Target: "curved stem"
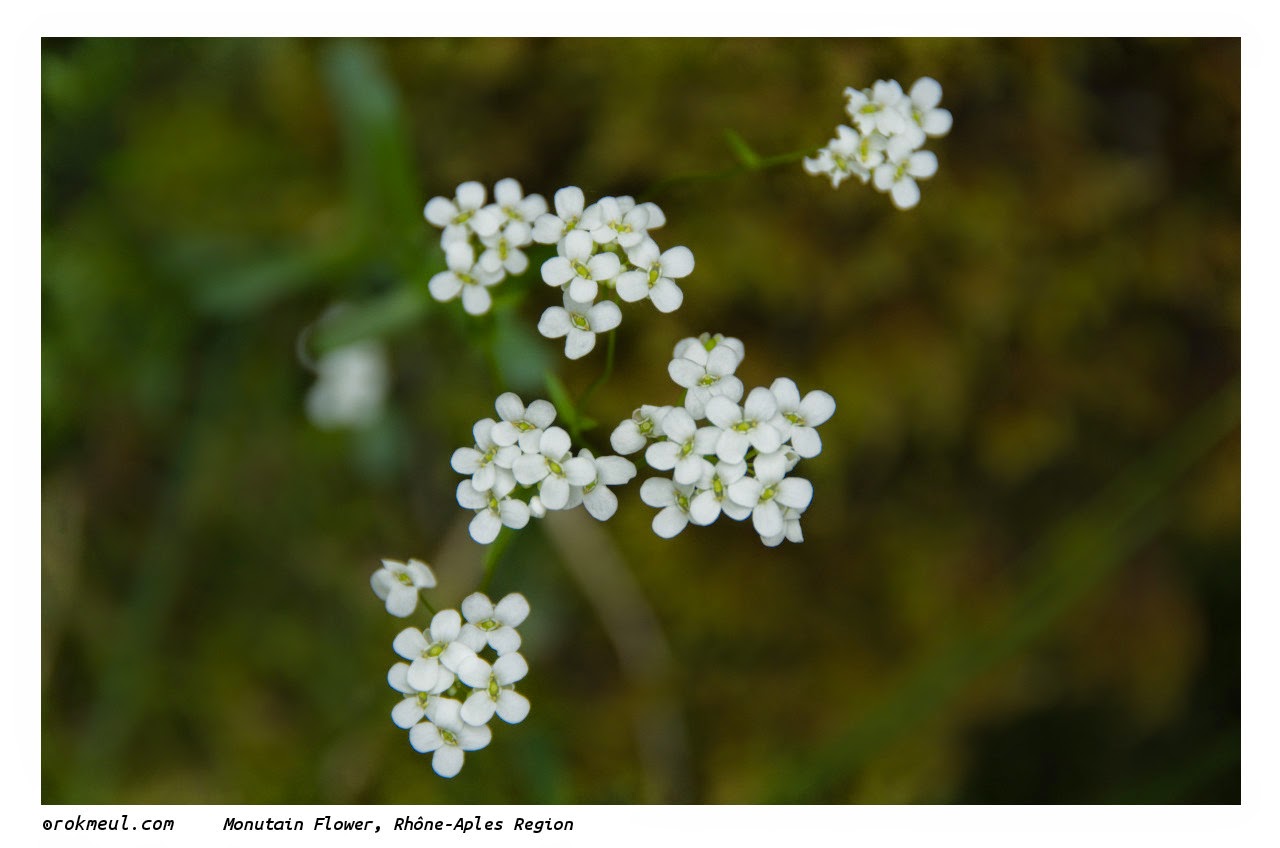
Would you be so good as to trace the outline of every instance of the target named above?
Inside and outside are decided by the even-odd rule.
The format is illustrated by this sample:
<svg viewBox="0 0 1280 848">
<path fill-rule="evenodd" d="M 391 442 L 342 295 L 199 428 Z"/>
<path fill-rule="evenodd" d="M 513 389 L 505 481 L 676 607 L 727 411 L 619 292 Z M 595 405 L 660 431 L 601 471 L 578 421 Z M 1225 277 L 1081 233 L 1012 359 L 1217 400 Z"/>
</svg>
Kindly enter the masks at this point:
<svg viewBox="0 0 1280 848">
<path fill-rule="evenodd" d="M 487 592 L 498 562 L 514 537 L 510 529 L 504 526 L 500 530 L 498 535 L 489 546 L 486 552 L 483 565 L 484 571 L 483 576 L 476 591 Z"/>
<path fill-rule="evenodd" d="M 615 358 L 616 340 L 616 329 L 608 332 L 605 367 L 601 374 L 584 392 L 575 405 L 580 417 L 584 410 L 587 402 L 597 388 L 609 379 L 613 371 Z"/>
<path fill-rule="evenodd" d="M 784 165 L 792 164 L 815 154 L 817 147 L 765 157 L 760 157 L 752 153 L 748 155 L 739 154 L 739 164 L 719 170 L 697 172 L 664 178 L 650 185 L 643 193 L 642 197 L 648 197 L 680 184 L 724 180 L 744 174 L 757 172 Z"/>
</svg>

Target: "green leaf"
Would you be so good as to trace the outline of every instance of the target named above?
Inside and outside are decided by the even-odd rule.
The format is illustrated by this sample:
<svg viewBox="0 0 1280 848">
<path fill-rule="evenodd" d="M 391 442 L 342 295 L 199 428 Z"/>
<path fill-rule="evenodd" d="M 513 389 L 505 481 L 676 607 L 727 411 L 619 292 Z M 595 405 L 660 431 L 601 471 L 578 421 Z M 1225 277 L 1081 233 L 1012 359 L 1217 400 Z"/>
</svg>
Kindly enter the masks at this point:
<svg viewBox="0 0 1280 848">
<path fill-rule="evenodd" d="M 578 438 L 581 428 L 577 409 L 573 402 L 567 389 L 562 382 L 553 372 L 548 370 L 545 374 L 545 384 L 551 401 L 556 408 L 558 414 L 573 437 Z"/>
<path fill-rule="evenodd" d="M 724 134 L 727 143 L 736 157 L 743 166 L 751 170 L 757 170 L 761 164 L 761 158 L 750 147 L 744 139 L 732 129 L 726 129 Z"/>
<path fill-rule="evenodd" d="M 349 307 L 325 321 L 317 328 L 312 341 L 313 352 L 319 354 L 367 339 L 384 337 L 416 325 L 428 311 L 432 302 L 424 287 L 406 284 L 376 299 Z"/>
</svg>

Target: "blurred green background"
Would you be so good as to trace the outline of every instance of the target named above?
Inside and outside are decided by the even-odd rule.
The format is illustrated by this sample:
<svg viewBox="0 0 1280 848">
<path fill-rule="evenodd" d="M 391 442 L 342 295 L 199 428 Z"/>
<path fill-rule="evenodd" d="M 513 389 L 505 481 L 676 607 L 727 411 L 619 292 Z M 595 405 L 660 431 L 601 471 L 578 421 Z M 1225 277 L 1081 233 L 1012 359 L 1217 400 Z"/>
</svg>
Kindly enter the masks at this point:
<svg viewBox="0 0 1280 848">
<path fill-rule="evenodd" d="M 521 41 L 46 40 L 43 45 L 42 492 L 42 798 L 47 803 L 812 802 L 1238 802 L 1240 792 L 1239 41 L 776 41 L 696 39 Z M 380 557 L 428 559 L 442 578 L 436 604 L 454 604 L 478 583 L 483 550 L 468 539 L 448 458 L 503 389 L 545 398 L 544 368 L 578 394 L 601 372 L 602 354 L 571 363 L 532 327 L 556 296 L 538 281 L 510 287 L 493 320 L 475 320 L 425 294 L 441 256 L 420 207 L 465 180 L 511 177 L 547 197 L 563 185 L 659 202 L 669 218 L 658 244 L 690 246 L 698 260 L 681 311 L 664 317 L 645 304 L 625 308 L 615 377 L 590 399 L 594 446 L 639 403 L 676 403 L 665 367 L 675 340 L 709 329 L 744 339 L 747 387 L 785 375 L 837 398 L 822 455 L 797 469 L 816 486 L 802 544 L 766 550 L 749 527 L 726 521 L 658 540 L 632 482 L 613 521 L 599 526 L 580 510 L 518 533 L 498 563 L 492 594 L 523 591 L 534 610 L 523 629 L 532 713 L 520 727 L 494 722 L 494 741 L 445 782 L 390 721 L 393 620 L 368 588 Z M 856 182 L 837 189 L 793 166 L 645 189 L 675 175 L 732 168 L 727 127 L 765 156 L 821 146 L 844 120 L 842 88 L 934 75 L 956 120 L 918 208 L 906 214 Z M 312 353 L 370 336 L 386 341 L 393 380 L 386 414 L 365 430 L 320 431 L 303 412 L 312 376 L 298 359 L 299 335 L 338 300 L 352 309 L 302 340 Z"/>
</svg>

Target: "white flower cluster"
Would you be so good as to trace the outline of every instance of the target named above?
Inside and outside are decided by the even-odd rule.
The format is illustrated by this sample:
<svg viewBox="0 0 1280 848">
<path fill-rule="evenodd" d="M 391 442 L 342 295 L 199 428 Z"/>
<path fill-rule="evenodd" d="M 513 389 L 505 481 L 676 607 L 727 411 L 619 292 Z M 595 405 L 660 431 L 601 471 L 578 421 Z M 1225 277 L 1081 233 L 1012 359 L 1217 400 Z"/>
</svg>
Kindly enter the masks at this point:
<svg viewBox="0 0 1280 848">
<path fill-rule="evenodd" d="M 642 406 L 611 433 L 611 446 L 623 456 L 645 449 L 645 462 L 655 470 L 672 472 L 672 478 L 647 478 L 639 493 L 644 503 L 659 509 L 652 526 L 658 536 L 671 539 L 690 523 L 706 526 L 723 514 L 736 521 L 750 518 L 764 545 L 777 546 L 784 540 L 803 542 L 800 518 L 812 499 L 812 484 L 806 479 L 788 476 L 802 458 L 816 457 L 823 447 L 815 428 L 830 418 L 835 409 L 834 399 L 825 391 L 811 391 L 802 397 L 792 379 L 777 378 L 769 388 L 753 388 L 743 400 L 744 386 L 734 373 L 745 355 L 741 340 L 703 333 L 700 337 L 683 339 L 675 347 L 668 371 L 675 383 L 686 390 L 683 406 Z"/>
<path fill-rule="evenodd" d="M 865 184 L 870 180 L 877 190 L 889 193 L 894 205 L 903 210 L 915 207 L 921 198 L 917 181 L 931 177 L 936 173 L 938 163 L 935 153 L 921 149 L 927 138 L 945 136 L 952 126 L 951 112 L 938 106 L 942 96 L 942 86 L 929 76 L 916 81 L 907 94 L 897 81 L 877 81 L 870 89 L 845 88 L 846 110 L 854 126 L 838 125 L 835 137 L 813 157 L 803 160 L 804 169 L 811 174 L 828 176 L 834 188 L 851 175 Z"/>
<path fill-rule="evenodd" d="M 394 725 L 409 732 L 410 745 L 420 753 L 433 753 L 432 767 L 439 776 L 451 778 L 460 772 L 466 753 L 487 747 L 493 735 L 487 725 L 494 715 L 510 724 L 518 724 L 529 714 L 530 701 L 513 687 L 528 674 L 528 664 L 518 652 L 522 640 L 516 629 L 528 616 L 530 607 L 523 595 L 514 592 L 494 605 L 486 595 L 476 592 L 463 600 L 460 611 L 448 609 L 435 613 L 426 631 L 411 627 L 403 629 L 393 640 L 393 651 L 405 661 L 393 664 L 386 677 L 390 686 L 405 697 L 390 711 Z M 375 573 L 371 581 L 379 597 L 387 600 L 391 611 L 391 597 L 378 588 L 387 584 L 403 585 L 401 568 L 413 569 L 418 580 L 425 573 L 425 587 L 435 586 L 435 577 L 424 563 L 410 559 L 408 566 L 384 559 L 384 568 Z M 414 588 L 412 606 L 416 606 L 417 594 Z"/>
<path fill-rule="evenodd" d="M 621 322 L 621 309 L 612 299 L 595 300 L 602 290 L 615 291 L 621 301 L 629 303 L 649 299 L 660 312 L 671 313 L 683 303 L 683 293 L 676 281 L 691 273 L 695 264 L 691 250 L 682 246 L 662 251 L 648 233 L 666 223 L 664 213 L 655 203 L 639 203 L 629 196 L 606 197 L 588 206 L 581 188 L 570 186 L 561 189 L 554 194 L 554 213 L 541 214 L 533 223 L 532 240 L 556 247 L 558 255 L 542 264 L 541 275 L 546 284 L 563 290 L 563 305 L 546 308 L 538 324 L 539 333 L 550 339 L 565 338 L 565 355 L 570 359 L 579 359 L 594 349 L 597 335 L 615 329 Z"/>
<path fill-rule="evenodd" d="M 515 393 L 500 394 L 494 405 L 500 420 L 484 418 L 473 426 L 474 446 L 457 449 L 450 460 L 454 470 L 469 477 L 457 486 L 458 504 L 476 512 L 469 526 L 470 535 L 479 544 L 490 544 L 503 526 L 521 530 L 531 517 L 542 518 L 548 510 L 565 510 L 581 505 L 597 520 L 607 521 L 617 510 L 617 497 L 608 487 L 628 483 L 636 474 L 634 463 L 617 456 L 596 457 L 584 448 L 574 457 L 569 435 L 560 427 L 552 426 L 556 412 L 551 402 L 536 399 L 526 407 Z"/>
<path fill-rule="evenodd" d="M 519 275 L 527 270 L 529 261 L 522 249 L 532 243 L 533 222 L 548 209 L 545 199 L 537 194 L 525 196 L 519 181 L 508 178 L 496 183 L 493 190 L 495 201 L 486 205 L 486 191 L 481 183 L 473 181 L 463 183 L 457 187 L 454 198 L 434 197 L 425 205 L 424 214 L 427 221 L 443 230 L 441 245 L 444 251 L 447 269 L 433 276 L 428 285 L 430 294 L 436 301 L 449 302 L 460 295 L 464 310 L 475 316 L 489 311 L 493 301 L 488 289 L 500 283 L 508 274 Z"/>
</svg>

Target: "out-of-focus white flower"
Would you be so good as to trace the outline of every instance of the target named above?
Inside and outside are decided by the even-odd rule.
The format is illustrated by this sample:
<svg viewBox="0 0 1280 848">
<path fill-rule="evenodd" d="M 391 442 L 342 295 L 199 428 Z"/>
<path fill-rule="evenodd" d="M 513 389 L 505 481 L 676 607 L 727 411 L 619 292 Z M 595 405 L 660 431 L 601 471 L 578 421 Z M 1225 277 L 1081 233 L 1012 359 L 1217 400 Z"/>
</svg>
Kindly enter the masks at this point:
<svg viewBox="0 0 1280 848">
<path fill-rule="evenodd" d="M 566 337 L 565 354 L 568 359 L 580 359 L 595 348 L 596 335 L 616 328 L 621 322 L 621 312 L 616 303 L 608 300 L 593 304 L 575 300 L 565 293 L 563 307 L 547 307 L 538 324 L 538 330 L 544 337 L 552 339 Z"/>
<path fill-rule="evenodd" d="M 306 411 L 311 422 L 320 429 L 361 428 L 374 423 L 381 414 L 389 388 L 389 366 L 385 347 L 378 342 L 368 341 L 349 345 L 326 353 L 316 363 L 317 378 L 306 397 Z"/>
<path fill-rule="evenodd" d="M 660 253 L 657 244 L 651 239 L 646 238 L 628 251 L 628 261 L 635 269 L 618 274 L 615 284 L 619 297 L 626 302 L 635 302 L 648 298 L 658 310 L 664 313 L 671 313 L 678 309 L 683 301 L 683 292 L 674 281 L 690 274 L 694 267 L 694 256 L 688 248 L 679 246 Z"/>
<path fill-rule="evenodd" d="M 522 453 L 536 453 L 539 440 L 544 429 L 554 421 L 556 414 L 554 406 L 546 400 L 536 399 L 526 407 L 517 394 L 510 392 L 505 392 L 496 399 L 495 408 L 501 420 L 494 425 L 492 432 L 493 441 L 500 445 L 514 445 L 518 443 Z"/>
<path fill-rule="evenodd" d="M 611 446 L 620 454 L 627 455 L 643 449 L 649 441 L 664 435 L 661 427 L 661 423 L 666 414 L 671 411 L 672 407 L 666 406 L 661 407 L 649 405 L 643 405 L 633 412 L 632 417 L 623 421 L 615 428 L 610 437 Z"/>
<path fill-rule="evenodd" d="M 646 237 L 649 226 L 649 212 L 647 206 L 635 206 L 632 198 L 626 198 L 630 203 L 625 206 L 619 202 L 621 198 L 605 197 L 596 204 L 599 220 L 590 232 L 592 239 L 598 244 L 603 245 L 615 242 L 625 249 L 635 247 Z"/>
<path fill-rule="evenodd" d="M 511 471 L 499 467 L 495 473 L 493 486 L 487 491 L 478 490 L 470 480 L 464 480 L 457 486 L 456 495 L 459 505 L 477 511 L 469 526 L 469 533 L 475 541 L 481 544 L 489 544 L 496 538 L 503 525 L 513 529 L 521 529 L 527 524 L 530 512 L 527 503 L 509 496 L 517 483 Z"/>
<path fill-rule="evenodd" d="M 461 293 L 464 310 L 473 315 L 484 314 L 491 308 L 492 300 L 487 288 L 501 282 L 504 274 L 500 271 L 490 271 L 476 264 L 474 250 L 468 242 L 460 241 L 445 245 L 445 256 L 447 270 L 435 274 L 428 283 L 428 289 L 432 297 L 439 302 L 449 302 Z"/>
<path fill-rule="evenodd" d="M 811 482 L 802 478 L 786 478 L 786 462 L 780 450 L 772 454 L 757 457 L 752 464 L 755 476 L 741 478 L 729 487 L 729 496 L 737 503 L 752 509 L 752 520 L 757 533 L 763 537 L 772 537 L 785 530 L 782 511 L 785 506 L 801 511 L 807 508 L 812 498 L 813 490 Z"/>
<path fill-rule="evenodd" d="M 595 480 L 595 466 L 591 461 L 570 456 L 571 444 L 568 434 L 560 427 L 550 427 L 542 433 L 536 453 L 524 454 L 516 459 L 513 468 L 516 481 L 523 486 L 539 485 L 538 495 L 546 509 L 557 510 L 565 508 L 568 502 L 571 486 L 584 486 Z"/>
<path fill-rule="evenodd" d="M 674 408 L 663 418 L 663 429 L 667 440 L 653 443 L 646 449 L 645 460 L 655 470 L 674 470 L 673 477 L 676 483 L 692 485 L 702 476 L 705 466 L 709 464 L 704 457 L 714 452 L 717 443 L 721 436 L 721 431 L 715 427 L 699 427 L 686 409 Z"/>
<path fill-rule="evenodd" d="M 614 279 L 621 270 L 621 262 L 616 254 L 606 252 L 593 254 L 594 246 L 591 236 L 581 231 L 572 231 L 565 236 L 558 246 L 559 255 L 544 262 L 541 271 L 543 280 L 549 285 L 559 287 L 567 286 L 567 295 L 577 302 L 591 302 L 597 296 L 600 284 Z"/>
<path fill-rule="evenodd" d="M 690 522 L 690 500 L 695 493 L 692 485 L 678 484 L 667 478 L 649 478 L 641 486 L 640 495 L 643 502 L 660 510 L 654 518 L 652 524 L 653 531 L 661 538 L 672 538 L 680 533 Z"/>
<path fill-rule="evenodd" d="M 465 661 L 459 669 L 458 677 L 473 690 L 461 708 L 460 716 L 467 723 L 476 726 L 487 724 L 494 714 L 509 724 L 519 723 L 528 715 L 530 708 L 529 699 L 514 690 L 514 685 L 528 674 L 528 666 L 521 654 L 512 652 L 501 656 L 491 665 L 481 657 L 472 657 Z"/>
<path fill-rule="evenodd" d="M 531 231 L 532 226 L 536 219 L 547 212 L 547 201 L 539 194 L 524 195 L 521 184 L 513 178 L 505 178 L 496 183 L 493 190 L 494 200 L 493 209 L 498 213 L 501 229 L 509 230 L 513 224 L 519 224 Z"/>
<path fill-rule="evenodd" d="M 755 388 L 749 394 L 743 407 L 725 397 L 713 397 L 706 403 L 706 417 L 722 431 L 716 444 L 715 453 L 722 460 L 729 463 L 741 462 L 749 448 L 754 448 L 761 453 L 770 453 L 777 450 L 783 442 L 782 436 L 770 422 L 777 414 L 777 401 L 769 389 Z"/>
<path fill-rule="evenodd" d="M 771 423 L 782 436 L 784 441 L 789 440 L 797 455 L 804 458 L 813 458 L 820 454 L 822 447 L 821 439 L 815 428 L 824 423 L 834 414 L 836 403 L 829 393 L 819 390 L 810 391 L 801 399 L 796 383 L 788 378 L 777 378 L 770 387 L 777 402 L 777 415 Z"/>
<path fill-rule="evenodd" d="M 636 474 L 636 468 L 632 462 L 617 456 L 594 457 L 588 449 L 582 449 L 577 456 L 592 463 L 595 469 L 595 477 L 591 482 L 580 488 L 582 502 L 587 512 L 599 521 L 606 521 L 615 514 L 618 504 L 617 497 L 608 487 L 628 483 Z"/>
<path fill-rule="evenodd" d="M 433 618 L 427 635 L 413 627 L 402 630 L 393 641 L 393 650 L 401 657 L 410 661 L 406 679 L 416 690 L 436 694 L 443 692 L 453 684 L 453 676 L 461 662 L 484 647 L 484 640 L 471 633 L 464 633 L 460 616 L 456 610 L 441 610 Z"/>
<path fill-rule="evenodd" d="M 427 720 L 414 725 L 409 732 L 410 745 L 421 753 L 433 753 L 432 768 L 441 777 L 451 778 L 459 773 L 465 761 L 464 752 L 478 750 L 487 746 L 493 736 L 487 726 L 471 726 L 461 719 L 461 704 L 454 699 L 440 698 L 429 704 L 426 714 Z"/>
<path fill-rule="evenodd" d="M 892 136 L 903 131 L 908 124 L 903 112 L 904 94 L 898 82 L 879 80 L 869 89 L 860 90 L 849 87 L 844 90 L 847 99 L 846 110 L 860 132 L 867 134 L 878 132 L 885 136 Z"/>
<path fill-rule="evenodd" d="M 894 204 L 901 209 L 911 209 L 919 203 L 920 193 L 916 180 L 929 178 L 936 173 L 938 164 L 936 155 L 929 151 L 913 150 L 908 139 L 902 135 L 890 140 L 887 150 L 888 161 L 877 167 L 872 181 L 878 190 L 889 193 Z"/>
<path fill-rule="evenodd" d="M 863 183 L 868 182 L 873 171 L 884 159 L 883 151 L 886 143 L 884 137 L 877 134 L 864 136 L 849 127 L 842 125 L 836 128 L 837 136 L 813 158 L 806 158 L 803 163 L 805 169 L 809 174 L 829 176 L 834 188 L 838 187 L 843 180 L 850 176 L 855 176 Z"/>
<path fill-rule="evenodd" d="M 495 482 L 497 469 L 502 468 L 510 469 L 521 452 L 515 445 L 499 445 L 493 437 L 495 423 L 492 419 L 486 418 L 475 423 L 473 427 L 474 447 L 465 447 L 455 450 L 451 458 L 451 467 L 459 473 L 472 475 L 471 481 L 478 492 L 485 492 L 492 488 Z"/>
<path fill-rule="evenodd" d="M 472 232 L 481 237 L 493 235 L 501 224 L 501 217 L 492 210 L 485 208 L 486 191 L 483 185 L 475 181 L 467 181 L 457 187 L 454 199 L 439 197 L 432 198 L 424 208 L 424 217 L 434 226 L 443 228 L 442 243 L 446 245 L 454 243 L 465 243 Z"/>
<path fill-rule="evenodd" d="M 724 347 L 733 352 L 736 358 L 735 368 L 745 358 L 745 347 L 741 340 L 718 333 L 712 334 L 704 331 L 698 336 L 681 339 L 674 347 L 672 355 L 673 359 L 685 358 L 687 353 L 694 347 L 702 347 L 707 354 L 719 347 Z"/>
<path fill-rule="evenodd" d="M 486 248 L 477 261 L 479 267 L 492 274 L 507 274 L 518 275 L 524 273 L 528 266 L 528 259 L 521 249 L 532 242 L 529 225 L 519 221 L 511 221 L 505 228 L 490 236 L 481 238 L 481 242 Z"/>
<path fill-rule="evenodd" d="M 942 86 L 932 77 L 922 77 L 913 84 L 905 103 L 908 116 L 907 128 L 905 134 L 916 148 L 925 142 L 926 136 L 937 137 L 947 135 L 952 125 L 952 114 L 947 110 L 939 107 L 942 94 Z"/>
<path fill-rule="evenodd" d="M 416 559 L 411 559 L 406 563 L 383 558 L 381 568 L 371 576 L 371 586 L 376 596 L 385 601 L 387 612 L 398 617 L 407 617 L 416 609 L 419 598 L 419 590 L 425 588 L 434 588 L 437 582 L 434 574 L 428 565 Z"/>
<path fill-rule="evenodd" d="M 477 592 L 464 599 L 461 605 L 462 614 L 468 623 L 462 629 L 473 640 L 476 633 L 501 656 L 519 649 L 521 642 L 520 636 L 516 629 L 528 616 L 530 609 L 527 599 L 520 593 L 509 593 L 495 605 L 485 594 Z"/>
</svg>

